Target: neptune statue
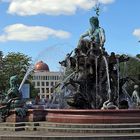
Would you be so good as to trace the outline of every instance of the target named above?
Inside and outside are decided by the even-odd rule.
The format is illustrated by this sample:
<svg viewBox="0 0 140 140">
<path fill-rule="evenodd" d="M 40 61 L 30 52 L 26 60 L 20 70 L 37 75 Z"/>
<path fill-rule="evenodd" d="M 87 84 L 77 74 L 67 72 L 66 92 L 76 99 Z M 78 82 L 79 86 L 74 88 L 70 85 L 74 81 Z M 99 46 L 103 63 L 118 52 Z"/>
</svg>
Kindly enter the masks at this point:
<svg viewBox="0 0 140 140">
<path fill-rule="evenodd" d="M 103 45 L 104 47 L 105 39 L 105 33 L 104 29 L 99 26 L 99 22 L 98 17 L 91 17 L 89 21 L 90 23 L 91 28 L 83 34 L 81 35 L 80 40 L 81 40 L 88 36 L 92 42 L 93 43 L 101 49 L 102 49 Z"/>
</svg>

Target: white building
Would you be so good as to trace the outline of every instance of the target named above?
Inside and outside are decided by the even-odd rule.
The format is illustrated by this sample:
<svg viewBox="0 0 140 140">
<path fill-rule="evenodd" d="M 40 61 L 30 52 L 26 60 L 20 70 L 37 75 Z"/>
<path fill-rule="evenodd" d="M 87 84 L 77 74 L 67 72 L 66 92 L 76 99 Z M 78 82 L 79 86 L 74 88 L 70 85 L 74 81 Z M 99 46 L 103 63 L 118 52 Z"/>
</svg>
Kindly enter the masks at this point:
<svg viewBox="0 0 140 140">
<path fill-rule="evenodd" d="M 55 91 L 53 91 L 54 89 L 53 87 L 58 84 L 59 81 L 61 76 L 60 77 L 60 72 L 50 72 L 49 69 L 48 65 L 42 61 L 38 62 L 35 66 L 35 69 L 33 75 L 33 82 L 35 86 L 36 90 L 37 88 L 39 92 L 38 94 L 40 98 L 40 99 L 45 98 L 50 98 L 52 93 Z"/>
</svg>

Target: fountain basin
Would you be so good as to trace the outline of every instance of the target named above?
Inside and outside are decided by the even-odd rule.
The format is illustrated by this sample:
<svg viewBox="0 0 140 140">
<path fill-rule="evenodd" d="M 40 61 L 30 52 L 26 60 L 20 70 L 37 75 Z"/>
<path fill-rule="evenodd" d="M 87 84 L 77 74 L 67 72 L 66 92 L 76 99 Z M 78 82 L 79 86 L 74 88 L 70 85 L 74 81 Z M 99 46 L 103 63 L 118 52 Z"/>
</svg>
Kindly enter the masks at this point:
<svg viewBox="0 0 140 140">
<path fill-rule="evenodd" d="M 125 109 L 115 110 L 87 110 L 69 109 L 46 109 L 48 110 L 40 109 L 30 109 L 29 111 L 28 109 L 27 116 L 23 118 L 22 118 L 18 116 L 17 115 L 15 111 L 15 110 L 10 111 L 10 115 L 6 118 L 6 122 L 31 122 L 44 121 L 56 123 L 71 123 L 92 124 L 102 124 L 127 123 L 140 123 L 140 110 L 136 109 L 130 110 Z"/>
<path fill-rule="evenodd" d="M 48 122 L 65 123 L 80 123 L 84 124 L 91 123 L 106 123 L 104 124 L 111 123 L 140 123 L 140 110 L 137 109 L 133 110 L 119 109 L 121 110 L 87 110 L 69 109 L 47 109 L 47 112 L 46 119 Z"/>
<path fill-rule="evenodd" d="M 9 115 L 6 119 L 5 121 L 8 122 L 14 122 L 12 123 L 19 122 L 32 122 L 45 121 L 46 114 L 46 110 L 42 109 L 28 109 L 26 117 L 23 117 L 23 118 L 17 115 L 15 110 L 11 110 L 9 113 Z"/>
</svg>

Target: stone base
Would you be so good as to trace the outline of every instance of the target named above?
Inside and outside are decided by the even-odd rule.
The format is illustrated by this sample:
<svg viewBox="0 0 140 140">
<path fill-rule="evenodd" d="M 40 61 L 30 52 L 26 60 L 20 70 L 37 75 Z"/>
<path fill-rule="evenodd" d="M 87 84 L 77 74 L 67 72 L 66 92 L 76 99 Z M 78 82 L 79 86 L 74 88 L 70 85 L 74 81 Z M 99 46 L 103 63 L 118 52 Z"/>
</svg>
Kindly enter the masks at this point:
<svg viewBox="0 0 140 140">
<path fill-rule="evenodd" d="M 140 110 L 100 110 L 86 110 L 68 109 L 49 109 L 45 110 L 41 109 L 30 109 L 29 111 L 28 109 L 27 116 L 23 118 L 22 118 L 16 115 L 16 114 L 15 110 L 10 111 L 10 115 L 6 118 L 6 122 L 30 122 L 45 121 L 59 123 L 79 123 L 86 124 L 90 123 L 95 124 L 102 123 L 102 124 L 121 123 L 140 123 Z"/>
<path fill-rule="evenodd" d="M 27 113 L 27 116 L 23 118 L 22 118 L 19 116 L 17 116 L 15 110 L 10 111 L 10 115 L 6 118 L 6 122 L 32 122 L 41 121 L 45 121 L 46 111 L 45 110 L 37 109 L 29 109 Z"/>
<path fill-rule="evenodd" d="M 47 111 L 46 120 L 49 122 L 66 123 L 80 123 L 85 124 L 90 123 L 94 124 L 94 123 L 98 124 L 97 123 L 107 124 L 114 123 L 140 123 L 140 110 L 120 110 L 87 110 L 65 109 L 48 109 Z"/>
</svg>

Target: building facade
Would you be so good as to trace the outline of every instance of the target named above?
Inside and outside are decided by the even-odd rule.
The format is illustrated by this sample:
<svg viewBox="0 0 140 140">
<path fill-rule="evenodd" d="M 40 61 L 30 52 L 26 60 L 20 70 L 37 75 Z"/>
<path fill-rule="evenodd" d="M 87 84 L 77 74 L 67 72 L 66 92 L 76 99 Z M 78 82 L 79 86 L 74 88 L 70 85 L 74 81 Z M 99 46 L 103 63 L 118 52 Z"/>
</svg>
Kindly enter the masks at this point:
<svg viewBox="0 0 140 140">
<path fill-rule="evenodd" d="M 54 87 L 59 83 L 61 76 L 60 77 L 60 72 L 50 72 L 49 69 L 48 65 L 42 61 L 38 62 L 35 66 L 35 69 L 33 75 L 33 82 L 36 89 L 38 89 L 38 94 L 40 98 L 41 99 L 46 98 L 44 99 L 48 98 L 51 98 L 51 96 L 54 91 Z"/>
</svg>

